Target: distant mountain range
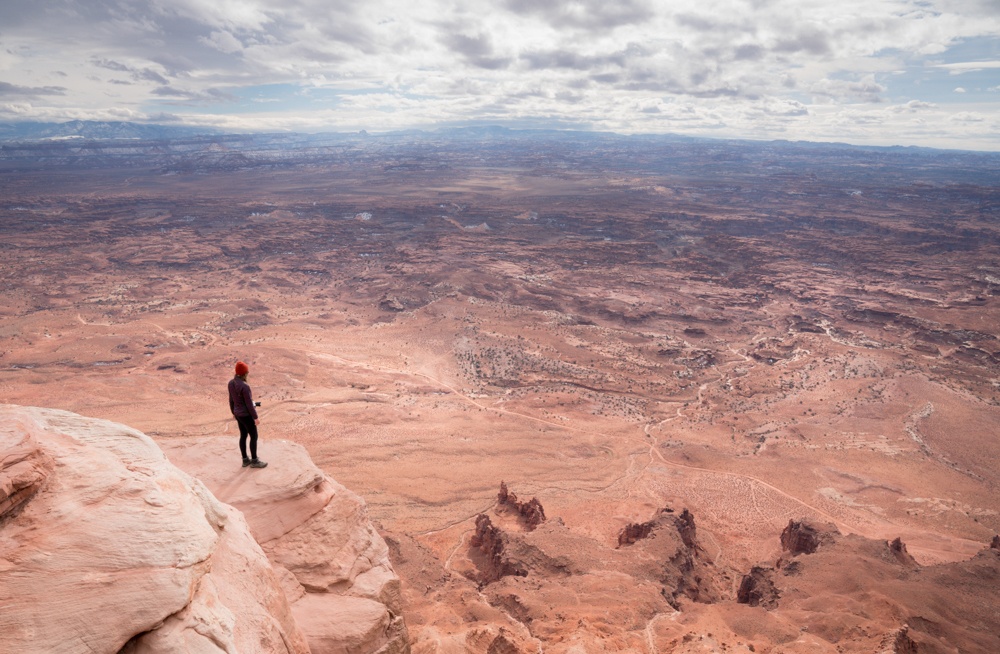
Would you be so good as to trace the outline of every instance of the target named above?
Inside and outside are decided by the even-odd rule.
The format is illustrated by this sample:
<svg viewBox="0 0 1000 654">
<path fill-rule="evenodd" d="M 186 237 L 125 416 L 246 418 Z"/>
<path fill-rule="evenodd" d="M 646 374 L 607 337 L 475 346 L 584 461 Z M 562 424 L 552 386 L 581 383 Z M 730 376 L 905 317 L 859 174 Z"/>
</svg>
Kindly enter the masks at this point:
<svg viewBox="0 0 1000 654">
<path fill-rule="evenodd" d="M 93 140 L 134 139 L 152 140 L 180 138 L 201 135 L 218 135 L 220 131 L 215 128 L 150 124 L 116 121 L 82 121 L 78 120 L 61 123 L 33 122 L 0 122 L 0 142 L 13 142 L 76 139 Z"/>
<path fill-rule="evenodd" d="M 605 140 L 666 143 L 742 143 L 740 139 L 724 139 L 673 134 L 637 134 L 627 136 L 610 132 L 529 128 L 524 129 L 495 125 L 443 125 L 436 128 L 400 130 L 386 133 L 370 134 L 364 130 L 357 132 L 325 132 L 316 134 L 288 132 L 274 133 L 232 133 L 210 127 L 152 124 L 121 121 L 87 121 L 78 120 L 61 123 L 43 122 L 0 122 L 0 143 L 23 143 L 93 141 L 167 141 L 196 138 L 221 138 L 232 145 L 234 139 L 239 142 L 258 143 L 262 140 L 282 142 L 284 146 L 365 140 L 387 141 L 406 140 L 412 141 L 446 139 L 481 142 L 538 139 L 553 141 Z M 782 148 L 838 148 L 842 149 L 935 154 L 943 151 L 932 148 L 909 146 L 861 146 L 844 143 L 776 140 L 772 141 L 748 141 L 744 143 Z M 997 153 L 980 153 L 989 156 Z"/>
<path fill-rule="evenodd" d="M 570 169 L 600 161 L 609 168 L 624 170 L 640 165 L 675 166 L 702 167 L 700 174 L 740 173 L 747 165 L 794 168 L 801 164 L 884 166 L 888 163 L 920 167 L 927 180 L 941 181 L 945 169 L 956 182 L 994 184 L 1000 167 L 1000 153 L 947 150 L 902 146 L 867 146 L 799 141 L 757 141 L 695 137 L 672 134 L 621 134 L 583 130 L 522 129 L 493 125 L 444 126 L 371 134 L 366 132 L 282 133 L 227 133 L 213 128 L 121 122 L 73 121 L 64 123 L 0 123 L 0 171 L 46 168 L 155 166 L 166 172 L 207 172 L 273 166 L 332 164 L 370 165 L 372 161 L 383 161 L 385 169 L 437 171 L 457 161 L 478 162 L 484 157 L 530 167 L 542 165 Z"/>
</svg>

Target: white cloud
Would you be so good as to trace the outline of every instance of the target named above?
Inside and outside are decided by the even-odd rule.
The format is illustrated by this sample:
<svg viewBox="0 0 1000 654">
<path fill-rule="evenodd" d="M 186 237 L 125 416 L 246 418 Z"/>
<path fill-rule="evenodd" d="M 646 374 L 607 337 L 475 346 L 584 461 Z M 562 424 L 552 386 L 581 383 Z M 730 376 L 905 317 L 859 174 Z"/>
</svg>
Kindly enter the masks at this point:
<svg viewBox="0 0 1000 654">
<path fill-rule="evenodd" d="M 269 3 L 252 0 L 155 0 L 151 3 L 157 13 L 163 16 L 176 16 L 190 19 L 198 23 L 217 28 L 236 29 L 259 31 L 264 29 L 273 20 L 272 15 L 279 13 L 268 7 Z"/>
<path fill-rule="evenodd" d="M 208 38 L 202 37 L 201 40 L 210 45 L 221 52 L 230 54 L 242 51 L 244 47 L 242 42 L 229 32 L 224 31 L 212 31 Z"/>
<path fill-rule="evenodd" d="M 1000 68 L 1000 61 L 978 61 L 974 62 L 962 62 L 941 64 L 937 64 L 933 67 L 949 70 L 952 74 L 960 74 Z"/>
<path fill-rule="evenodd" d="M 32 96 L 7 97 L 23 110 L 50 117 L 106 114 L 115 108 L 131 110 L 137 119 L 167 111 L 189 121 L 215 122 L 230 127 L 366 128 L 370 130 L 475 120 L 541 120 L 625 131 L 681 131 L 765 138 L 778 134 L 806 138 L 877 138 L 863 126 L 879 124 L 878 138 L 927 139 L 932 127 L 913 127 L 922 116 L 948 117 L 965 109 L 951 104 L 971 97 L 915 95 L 930 87 L 903 87 L 915 70 L 955 74 L 999 68 L 997 60 L 946 63 L 955 46 L 976 39 L 995 45 L 1000 39 L 1000 18 L 993 0 L 768 0 L 621 0 L 465 0 L 369 0 L 365 4 L 306 0 L 109 0 L 35 2 L 13 0 L 0 6 L 0 80 L 11 93 L 34 89 Z M 292 102 L 296 87 L 348 92 L 334 104 Z M 255 97 L 253 87 L 287 86 L 290 95 L 237 103 L 235 97 Z M 942 138 L 959 123 L 938 120 Z M 956 139 L 969 138 L 969 131 L 954 131 Z M 857 130 L 844 127 L 857 119 Z"/>
<path fill-rule="evenodd" d="M 851 102 L 869 102 L 876 103 L 881 101 L 887 88 L 876 81 L 874 75 L 866 75 L 860 79 L 852 80 L 842 80 L 825 78 L 809 87 L 810 92 L 820 97 Z"/>
<path fill-rule="evenodd" d="M 895 105 L 887 108 L 888 111 L 895 113 L 911 113 L 925 112 L 936 108 L 938 106 L 933 103 L 915 100 L 912 100 L 900 105 Z"/>
</svg>

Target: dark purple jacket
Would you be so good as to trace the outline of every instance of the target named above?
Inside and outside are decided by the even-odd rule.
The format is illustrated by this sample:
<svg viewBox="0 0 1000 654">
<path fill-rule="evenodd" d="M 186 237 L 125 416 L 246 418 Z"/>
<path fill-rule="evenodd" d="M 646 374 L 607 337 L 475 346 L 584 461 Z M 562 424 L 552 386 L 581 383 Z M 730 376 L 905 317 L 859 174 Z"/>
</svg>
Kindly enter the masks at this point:
<svg viewBox="0 0 1000 654">
<path fill-rule="evenodd" d="M 237 417 L 250 417 L 255 420 L 259 418 L 254 406 L 250 387 L 245 381 L 238 377 L 234 377 L 228 384 L 230 409 L 233 415 Z"/>
</svg>

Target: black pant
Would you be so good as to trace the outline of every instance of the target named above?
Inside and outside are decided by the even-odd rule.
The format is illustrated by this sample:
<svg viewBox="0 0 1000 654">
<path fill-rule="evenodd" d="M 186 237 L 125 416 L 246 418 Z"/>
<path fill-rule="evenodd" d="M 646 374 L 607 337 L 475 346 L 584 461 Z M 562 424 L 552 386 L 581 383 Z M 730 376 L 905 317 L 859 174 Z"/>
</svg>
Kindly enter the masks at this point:
<svg viewBox="0 0 1000 654">
<path fill-rule="evenodd" d="M 250 452 L 253 459 L 257 459 L 257 444 L 258 436 L 257 427 L 252 417 L 248 416 L 236 416 L 240 431 L 240 448 L 243 459 L 248 458 L 246 447 L 247 436 L 249 435 L 250 439 Z"/>
</svg>

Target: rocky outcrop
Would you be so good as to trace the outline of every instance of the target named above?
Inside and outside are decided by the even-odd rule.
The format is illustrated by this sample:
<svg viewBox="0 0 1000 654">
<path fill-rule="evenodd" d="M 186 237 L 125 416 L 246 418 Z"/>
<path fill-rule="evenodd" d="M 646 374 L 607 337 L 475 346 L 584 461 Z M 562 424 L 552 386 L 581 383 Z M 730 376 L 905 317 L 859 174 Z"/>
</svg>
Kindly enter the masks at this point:
<svg viewBox="0 0 1000 654">
<path fill-rule="evenodd" d="M 918 651 L 1000 651 L 1000 617 L 995 610 L 1000 598 L 995 579 L 1000 578 L 1000 559 L 995 550 L 985 549 L 970 560 L 922 566 L 915 561 L 900 538 L 890 541 L 866 538 L 855 534 L 841 535 L 834 526 L 792 521 L 780 536 L 785 553 L 773 567 L 755 566 L 743 579 L 737 594 L 737 602 L 768 609 L 771 617 L 797 615 L 798 629 L 843 651 L 883 654 L 914 654 Z"/>
<path fill-rule="evenodd" d="M 0 520 L 13 515 L 37 492 L 52 471 L 54 462 L 43 450 L 26 424 L 19 429 L 15 426 L 3 432 L 4 441 L 0 441 L 0 449 L 3 453 L 3 457 L 0 461 Z"/>
<path fill-rule="evenodd" d="M 657 523 L 654 521 L 649 521 L 642 523 L 629 523 L 618 533 L 618 547 L 625 545 L 631 545 L 642 539 L 649 537 Z"/>
<path fill-rule="evenodd" d="M 699 551 L 700 547 L 697 540 L 697 532 L 694 517 L 686 507 L 679 516 L 675 518 L 674 523 L 685 546 L 692 551 Z"/>
<path fill-rule="evenodd" d="M 917 654 L 918 650 L 917 644 L 910 637 L 908 633 L 909 629 L 907 625 L 903 626 L 886 634 L 883 638 L 874 654 Z"/>
<path fill-rule="evenodd" d="M 317 468 L 302 446 L 285 441 L 261 441 L 260 449 L 270 466 L 262 470 L 240 467 L 240 456 L 234 439 L 203 438 L 195 439 L 172 439 L 164 444 L 165 452 L 179 467 L 200 478 L 215 495 L 243 512 L 252 532 L 279 575 L 294 616 L 308 638 L 312 653 L 390 654 L 409 651 L 407 631 L 401 613 L 400 583 L 390 563 L 388 546 L 372 525 L 364 501 Z"/>
<path fill-rule="evenodd" d="M 686 507 L 679 516 L 674 516 L 671 521 L 681 541 L 681 546 L 670 559 L 674 572 L 665 578 L 666 586 L 665 595 L 675 608 L 680 606 L 679 601 L 683 597 L 696 602 L 711 603 L 719 601 L 724 594 L 720 586 L 720 575 L 714 564 L 703 557 L 704 552 L 697 540 L 697 531 L 693 514 Z M 665 509 L 660 516 L 664 516 L 673 510 Z"/>
<path fill-rule="evenodd" d="M 662 565 L 659 579 L 663 586 L 663 596 L 676 610 L 682 597 L 697 602 L 709 603 L 721 600 L 720 573 L 710 561 L 704 560 L 703 551 L 697 540 L 697 530 L 693 514 L 686 508 L 677 516 L 671 507 L 659 510 L 652 520 L 642 523 L 629 523 L 619 532 L 617 549 L 644 541 L 659 538 L 670 552 L 667 556 L 666 565 Z"/>
<path fill-rule="evenodd" d="M 831 540 L 831 534 L 838 531 L 831 525 L 821 527 L 807 520 L 796 521 L 791 519 L 781 534 L 780 539 L 782 549 L 792 555 L 814 553 L 820 545 Z"/>
<path fill-rule="evenodd" d="M 508 491 L 506 484 L 502 480 L 498 494 L 498 509 L 502 511 L 507 510 L 511 511 L 519 515 L 524 525 L 529 531 L 535 528 L 546 520 L 544 510 L 540 502 L 537 498 L 533 498 L 527 502 L 521 502 L 514 493 Z"/>
<path fill-rule="evenodd" d="M 496 581 L 505 576 L 526 576 L 527 572 L 521 563 L 510 558 L 507 553 L 508 537 L 501 529 L 495 526 L 487 515 L 481 514 L 476 517 L 476 530 L 471 539 L 472 548 L 477 548 L 484 558 L 484 562 L 480 567 L 479 584 L 485 585 Z"/>
<path fill-rule="evenodd" d="M 405 311 L 406 308 L 402 301 L 396 296 L 392 295 L 383 295 L 379 302 L 379 308 L 385 311 L 400 312 Z"/>
<path fill-rule="evenodd" d="M 991 541 L 990 545 L 990 549 L 996 550 L 1000 550 L 1000 535 L 995 535 Z"/>
<path fill-rule="evenodd" d="M 916 567 L 918 565 L 913 556 L 908 553 L 906 546 L 898 536 L 896 539 L 888 543 L 889 550 L 894 559 L 903 565 Z"/>
<path fill-rule="evenodd" d="M 305 637 L 296 624 L 276 574 L 239 511 L 218 501 L 201 483 L 171 464 L 150 437 L 130 428 L 61 411 L 0 405 L 0 650 L 22 654 L 59 652 L 65 654 L 183 652 L 242 654 L 306 654 L 309 650 Z"/>
<path fill-rule="evenodd" d="M 780 594 L 774 583 L 773 570 L 755 565 L 748 574 L 744 576 L 737 592 L 737 603 L 746 604 L 752 606 L 762 606 L 769 609 L 777 606 Z"/>
<path fill-rule="evenodd" d="M 664 524 L 665 520 L 673 523 L 685 547 L 692 552 L 696 552 L 701 549 L 697 541 L 697 531 L 693 515 L 686 507 L 679 516 L 674 516 L 671 520 L 667 517 L 673 515 L 673 509 L 666 508 L 660 510 L 656 518 L 650 521 L 642 523 L 629 523 L 618 533 L 618 547 L 625 545 L 630 545 L 640 540 L 650 537 L 656 528 Z"/>
</svg>

